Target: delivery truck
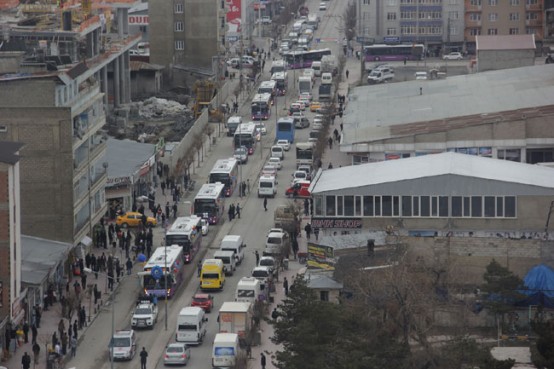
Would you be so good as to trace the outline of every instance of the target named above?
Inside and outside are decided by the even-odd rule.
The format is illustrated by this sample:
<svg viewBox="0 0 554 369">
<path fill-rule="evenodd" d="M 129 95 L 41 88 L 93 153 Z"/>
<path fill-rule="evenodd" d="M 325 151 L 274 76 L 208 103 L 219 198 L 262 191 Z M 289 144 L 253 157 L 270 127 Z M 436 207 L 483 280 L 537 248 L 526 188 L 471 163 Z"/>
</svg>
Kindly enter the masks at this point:
<svg viewBox="0 0 554 369">
<path fill-rule="evenodd" d="M 240 354 L 239 339 L 237 334 L 233 333 L 217 333 L 214 338 L 212 354 L 212 367 L 217 368 L 230 368 L 235 367 L 238 358 Z"/>
<path fill-rule="evenodd" d="M 224 302 L 219 311 L 219 333 L 236 333 L 239 337 L 239 339 L 250 342 L 252 315 L 252 304 L 249 302 L 239 302 L 234 301 L 230 302 Z"/>
</svg>

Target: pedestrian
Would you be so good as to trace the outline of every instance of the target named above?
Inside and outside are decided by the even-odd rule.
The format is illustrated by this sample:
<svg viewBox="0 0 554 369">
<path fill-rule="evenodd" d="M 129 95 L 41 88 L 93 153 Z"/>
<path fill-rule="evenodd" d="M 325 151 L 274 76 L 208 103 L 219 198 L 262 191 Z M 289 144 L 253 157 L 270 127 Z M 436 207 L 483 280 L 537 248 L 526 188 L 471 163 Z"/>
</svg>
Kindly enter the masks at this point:
<svg viewBox="0 0 554 369">
<path fill-rule="evenodd" d="M 238 218 L 239 220 L 240 218 L 240 213 L 241 209 L 239 204 L 237 203 L 235 207 L 235 212 Z"/>
<path fill-rule="evenodd" d="M 284 277 L 283 284 L 283 285 L 285 296 L 288 296 L 289 290 L 289 285 L 288 281 L 286 277 Z"/>
<path fill-rule="evenodd" d="M 69 342 L 67 333 L 64 332 L 61 338 L 62 345 L 62 354 L 65 355 L 67 354 L 67 347 Z"/>
<path fill-rule="evenodd" d="M 247 189 L 249 195 L 250 193 L 250 181 L 251 180 L 247 179 Z"/>
<path fill-rule="evenodd" d="M 65 327 L 64 320 L 62 319 L 60 319 L 58 326 L 58 331 L 60 338 L 62 338 L 65 331 Z"/>
<path fill-rule="evenodd" d="M 24 342 L 27 343 L 28 343 L 28 339 L 29 327 L 28 321 L 27 323 L 26 319 L 22 327 L 22 328 L 24 335 Z"/>
<path fill-rule="evenodd" d="M 313 231 L 317 242 L 318 239 L 319 233 L 319 230 L 320 232 L 319 228 L 315 227 Z"/>
<path fill-rule="evenodd" d="M 73 335 L 77 340 L 78 338 L 78 320 L 76 319 L 74 320 L 73 329 Z"/>
<path fill-rule="evenodd" d="M 340 125 L 341 133 L 343 130 L 343 124 L 341 121 Z"/>
<path fill-rule="evenodd" d="M 161 181 L 161 182 L 160 186 L 162 191 L 162 195 L 165 196 L 165 190 L 166 186 L 164 181 Z"/>
<path fill-rule="evenodd" d="M 329 149 L 332 149 L 333 141 L 333 140 L 330 136 L 328 139 Z"/>
<path fill-rule="evenodd" d="M 173 218 L 176 219 L 177 217 L 177 212 L 178 210 L 177 203 L 176 201 L 173 205 L 173 209 L 172 207 L 173 213 Z"/>
<path fill-rule="evenodd" d="M 170 216 L 170 206 L 169 202 L 166 202 L 165 209 L 165 214 L 166 218 L 169 218 Z"/>
<path fill-rule="evenodd" d="M 141 369 L 146 369 L 147 360 L 148 354 L 144 347 L 143 347 L 141 352 L 140 353 Z"/>
<path fill-rule="evenodd" d="M 52 346 L 56 346 L 57 342 L 58 344 L 58 339 L 55 331 L 52 336 Z"/>
<path fill-rule="evenodd" d="M 264 203 L 263 201 L 264 210 L 267 211 L 267 197 L 264 197 Z"/>
<path fill-rule="evenodd" d="M 266 358 L 264 354 L 265 353 L 261 353 L 261 365 L 262 369 L 265 369 L 266 363 Z"/>
<path fill-rule="evenodd" d="M 349 77 L 349 70 L 347 69 L 345 73 L 346 75 L 346 76 L 347 81 Z"/>
<path fill-rule="evenodd" d="M 336 140 L 338 143 L 339 139 L 339 133 L 337 129 L 335 128 L 333 132 L 335 138 L 335 142 Z"/>
<path fill-rule="evenodd" d="M 307 223 L 305 227 L 304 228 L 304 229 L 306 233 L 307 240 L 310 240 L 312 229 L 310 223 Z"/>
<path fill-rule="evenodd" d="M 82 326 L 85 327 L 87 326 L 86 317 L 86 311 L 84 306 L 82 306 L 80 312 L 80 316 L 82 320 Z M 112 284 L 113 282 L 113 275 L 112 277 Z"/>
<path fill-rule="evenodd" d="M 132 270 L 133 266 L 133 263 L 129 257 L 128 256 L 126 263 L 126 265 L 127 275 L 131 275 Z"/>
<path fill-rule="evenodd" d="M 235 209 L 234 204 L 231 204 L 229 207 L 228 211 L 229 221 L 232 221 L 234 217 L 235 213 Z"/>
<path fill-rule="evenodd" d="M 202 261 L 200 261 L 202 260 L 198 261 L 197 266 L 197 277 L 200 277 L 202 268 Z"/>
<path fill-rule="evenodd" d="M 72 326 L 70 322 L 69 321 L 68 328 L 68 335 L 71 339 L 73 336 Z"/>
<path fill-rule="evenodd" d="M 328 169 L 333 169 L 333 166 L 331 162 L 330 162 L 328 166 Z"/>
<path fill-rule="evenodd" d="M 37 327 L 35 323 L 33 323 L 31 327 L 32 339 L 32 344 L 35 344 L 37 339 L 38 331 Z"/>
<path fill-rule="evenodd" d="M 275 320 L 278 318 L 279 314 L 277 310 L 277 308 L 274 308 L 271 315 L 272 319 Z"/>
<path fill-rule="evenodd" d="M 257 250 L 255 250 L 254 254 L 255 252 L 256 263 L 256 267 L 259 264 L 260 256 Z"/>
<path fill-rule="evenodd" d="M 70 343 L 71 353 L 71 357 L 75 357 L 76 355 L 77 343 L 78 345 L 77 339 L 74 337 L 72 337 Z"/>
<path fill-rule="evenodd" d="M 36 342 L 35 341 L 32 348 L 34 357 L 34 363 L 37 364 L 38 364 L 38 362 L 40 351 L 40 345 Z"/>
<path fill-rule="evenodd" d="M 293 238 L 292 242 L 293 256 L 295 260 L 296 260 L 299 247 L 298 242 L 296 238 L 297 237 Z"/>
<path fill-rule="evenodd" d="M 22 362 L 22 368 L 25 369 L 30 369 L 31 363 L 31 357 L 27 354 L 29 353 L 25 352 L 22 358 L 21 364 Z"/>
</svg>

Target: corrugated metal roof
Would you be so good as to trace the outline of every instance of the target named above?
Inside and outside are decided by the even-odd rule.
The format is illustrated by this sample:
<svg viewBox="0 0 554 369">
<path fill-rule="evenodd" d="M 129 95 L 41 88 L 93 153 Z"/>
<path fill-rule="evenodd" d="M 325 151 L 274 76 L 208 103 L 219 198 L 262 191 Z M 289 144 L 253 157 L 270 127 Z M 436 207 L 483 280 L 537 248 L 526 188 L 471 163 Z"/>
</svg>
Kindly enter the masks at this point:
<svg viewBox="0 0 554 369">
<path fill-rule="evenodd" d="M 554 169 L 542 166 L 521 163 L 450 152 L 416 157 L 350 166 L 323 171 L 312 185 L 311 190 L 313 194 L 350 188 L 355 188 L 386 183 L 452 174 L 462 176 L 535 186 L 554 189 Z"/>
<path fill-rule="evenodd" d="M 151 144 L 141 143 L 129 140 L 119 140 L 111 138 L 108 138 L 107 143 L 106 157 L 108 164 L 108 179 L 113 178 L 129 177 L 139 170 L 143 164 L 149 160 L 154 154 L 155 146 L 157 145 Z"/>
<path fill-rule="evenodd" d="M 21 252 L 22 271 L 21 276 L 22 282 L 33 285 L 41 284 L 57 265 L 65 259 L 69 251 L 73 246 L 72 244 L 45 239 L 41 238 L 22 235 L 21 240 L 22 245 Z"/>
<path fill-rule="evenodd" d="M 536 48 L 534 35 L 530 34 L 526 34 L 522 35 L 480 35 L 476 36 L 476 48 L 477 52 L 485 50 L 527 50 Z"/>
</svg>

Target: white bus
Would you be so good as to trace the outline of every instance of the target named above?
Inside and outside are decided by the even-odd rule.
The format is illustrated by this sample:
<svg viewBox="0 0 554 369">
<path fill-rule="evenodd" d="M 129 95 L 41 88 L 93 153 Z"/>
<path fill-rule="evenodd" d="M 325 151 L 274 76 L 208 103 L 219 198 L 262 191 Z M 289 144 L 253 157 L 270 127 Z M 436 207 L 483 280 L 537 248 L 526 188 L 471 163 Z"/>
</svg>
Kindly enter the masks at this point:
<svg viewBox="0 0 554 369">
<path fill-rule="evenodd" d="M 267 93 L 271 94 L 272 98 L 271 101 L 273 105 L 273 97 L 276 96 L 277 91 L 276 90 L 276 81 L 272 80 L 268 80 L 270 81 L 262 81 L 258 89 L 258 94 L 262 94 Z"/>
<path fill-rule="evenodd" d="M 219 182 L 225 184 L 225 196 L 229 197 L 232 195 L 237 184 L 238 176 L 238 159 L 234 158 L 222 159 L 217 160 L 212 169 L 209 176 L 209 183 L 215 183 Z"/>
<path fill-rule="evenodd" d="M 287 72 L 277 72 L 272 74 L 271 80 L 274 80 L 276 83 L 276 88 L 278 93 L 282 96 L 286 94 L 286 92 L 288 85 L 288 76 Z"/>
<path fill-rule="evenodd" d="M 249 155 L 253 154 L 255 148 L 256 138 L 256 132 L 257 130 L 255 122 L 250 122 L 246 123 L 241 123 L 235 132 L 234 139 L 234 147 L 237 148 L 241 146 L 245 146 L 248 150 Z"/>
<path fill-rule="evenodd" d="M 177 289 L 184 279 L 183 274 L 183 248 L 178 245 L 165 246 L 157 247 L 148 261 L 144 266 L 143 271 L 138 273 L 143 290 L 146 295 L 166 298 L 170 298 L 176 293 Z M 160 271 L 159 275 L 156 274 L 156 271 Z"/>
<path fill-rule="evenodd" d="M 202 241 L 202 227 L 201 218 L 194 215 L 184 217 L 179 217 L 175 220 L 170 229 L 166 232 L 165 239 L 165 245 L 180 245 L 183 249 L 183 257 L 185 263 L 189 263 L 193 260 L 194 256 L 200 249 Z"/>
<path fill-rule="evenodd" d="M 200 217 L 208 220 L 209 224 L 217 224 L 223 217 L 225 202 L 225 184 L 217 182 L 219 183 L 213 183 L 205 184 L 201 187 L 194 200 L 194 214 Z"/>
<path fill-rule="evenodd" d="M 271 107 L 273 99 L 271 93 L 260 93 L 255 95 L 252 101 L 251 106 L 252 120 L 266 120 L 270 118 L 271 112 Z"/>
<path fill-rule="evenodd" d="M 270 74 L 274 75 L 272 74 L 279 72 L 285 72 L 286 70 L 286 63 L 285 61 L 281 59 L 282 60 L 274 60 L 272 63 L 271 69 L 270 70 Z"/>
</svg>

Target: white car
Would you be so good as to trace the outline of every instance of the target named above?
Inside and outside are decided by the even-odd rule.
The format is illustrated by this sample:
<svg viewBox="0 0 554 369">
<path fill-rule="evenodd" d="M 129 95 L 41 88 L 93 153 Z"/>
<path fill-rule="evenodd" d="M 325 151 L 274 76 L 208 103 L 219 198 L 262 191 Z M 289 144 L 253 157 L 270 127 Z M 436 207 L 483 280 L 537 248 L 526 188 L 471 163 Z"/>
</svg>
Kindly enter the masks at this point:
<svg viewBox="0 0 554 369">
<path fill-rule="evenodd" d="M 267 164 L 263 167 L 262 171 L 262 175 L 267 175 L 276 177 L 277 175 L 277 167 L 273 165 L 269 164 Z"/>
<path fill-rule="evenodd" d="M 267 131 L 264 123 L 259 121 L 258 121 L 254 124 L 256 125 L 256 129 L 263 135 L 266 135 L 267 133 Z"/>
<path fill-rule="evenodd" d="M 310 100 L 309 100 L 304 97 L 303 97 L 297 101 L 303 103 L 305 108 L 304 110 L 308 107 L 310 106 Z"/>
<path fill-rule="evenodd" d="M 208 220 L 205 219 L 201 219 L 202 235 L 205 236 L 208 234 L 209 230 L 209 224 Z"/>
<path fill-rule="evenodd" d="M 463 55 L 459 52 L 451 52 L 451 53 L 443 55 L 443 60 L 461 60 L 463 59 Z"/>
<path fill-rule="evenodd" d="M 427 72 L 423 71 L 421 72 L 415 72 L 415 79 L 418 80 L 426 80 L 428 79 L 427 74 Z"/>
<path fill-rule="evenodd" d="M 299 95 L 299 100 L 306 100 L 311 102 L 313 98 L 312 94 L 311 94 L 308 92 L 304 92 Z"/>
<path fill-rule="evenodd" d="M 290 142 L 289 144 L 288 140 L 278 140 L 276 143 L 277 146 L 281 146 L 285 151 L 289 151 L 290 149 Z"/>
<path fill-rule="evenodd" d="M 313 124 L 312 125 L 312 129 L 315 130 L 321 130 L 323 127 L 323 122 L 319 120 L 314 120 Z"/>
<path fill-rule="evenodd" d="M 278 169 L 276 170 L 280 170 L 282 167 L 281 159 L 277 157 L 270 157 L 267 164 L 275 166 Z"/>
<path fill-rule="evenodd" d="M 320 11 L 326 11 L 327 9 L 327 5 L 324 3 L 320 3 L 319 8 Z"/>
<path fill-rule="evenodd" d="M 291 186 L 298 180 L 307 180 L 307 174 L 305 171 L 301 170 L 296 170 L 292 175 L 293 179 L 292 181 Z"/>
<path fill-rule="evenodd" d="M 298 100 L 294 103 L 298 104 L 301 111 L 305 111 L 307 106 L 305 100 Z M 309 103 L 308 104 L 309 106 Z"/>
</svg>

